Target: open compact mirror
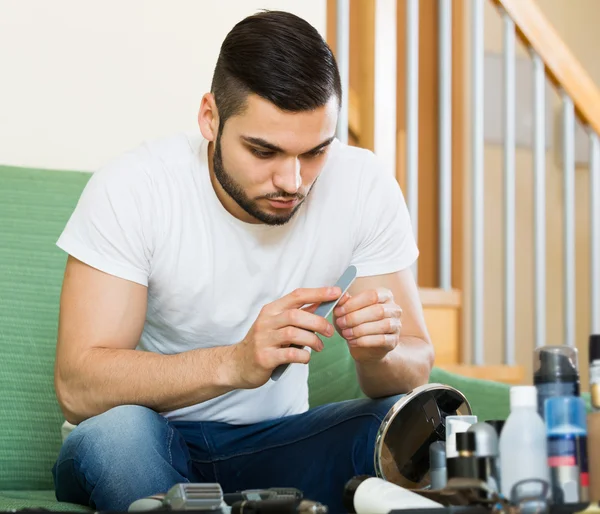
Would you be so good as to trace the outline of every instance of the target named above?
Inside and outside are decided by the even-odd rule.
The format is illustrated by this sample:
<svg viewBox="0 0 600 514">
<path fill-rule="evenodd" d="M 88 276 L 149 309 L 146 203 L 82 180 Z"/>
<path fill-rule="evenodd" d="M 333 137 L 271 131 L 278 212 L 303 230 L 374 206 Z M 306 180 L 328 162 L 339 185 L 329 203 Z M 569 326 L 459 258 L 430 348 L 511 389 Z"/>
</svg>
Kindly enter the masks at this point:
<svg viewBox="0 0 600 514">
<path fill-rule="evenodd" d="M 461 392 L 449 386 L 441 384 L 427 384 L 414 389 L 395 403 L 384 419 L 377 434 L 375 446 L 375 470 L 378 477 L 408 489 L 427 489 L 430 485 L 429 470 L 430 466 L 429 447 L 434 441 L 446 441 L 446 416 L 471 415 L 472 411 L 467 399 Z"/>
</svg>

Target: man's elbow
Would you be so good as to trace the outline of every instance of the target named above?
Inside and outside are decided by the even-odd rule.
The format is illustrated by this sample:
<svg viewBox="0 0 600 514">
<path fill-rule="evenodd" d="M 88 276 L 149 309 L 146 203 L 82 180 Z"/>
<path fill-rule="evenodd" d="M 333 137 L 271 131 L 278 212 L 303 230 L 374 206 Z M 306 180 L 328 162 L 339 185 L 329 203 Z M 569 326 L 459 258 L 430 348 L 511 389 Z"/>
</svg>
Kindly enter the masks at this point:
<svg viewBox="0 0 600 514">
<path fill-rule="evenodd" d="M 411 366 L 412 372 L 405 385 L 407 392 L 415 388 L 429 383 L 430 377 L 435 361 L 435 353 L 433 345 L 431 341 L 428 337 L 421 337 L 418 352 L 415 353 L 415 357 Z"/>
<path fill-rule="evenodd" d="M 423 340 L 423 347 L 422 351 L 423 353 L 418 380 L 420 383 L 417 385 L 423 385 L 429 382 L 430 377 L 435 361 L 435 351 L 433 345 L 431 341 L 427 336 Z"/>
<path fill-rule="evenodd" d="M 426 347 L 425 351 L 426 355 L 427 377 L 429 380 L 429 376 L 434 366 L 435 362 L 435 350 L 433 344 L 429 338 L 425 339 Z"/>
<path fill-rule="evenodd" d="M 55 373 L 55 379 L 54 381 L 56 397 L 60 408 L 66 421 L 74 425 L 77 425 L 89 417 L 85 415 L 83 407 L 83 402 L 80 395 L 75 392 L 75 388 L 71 385 L 61 376 L 58 370 Z"/>
</svg>

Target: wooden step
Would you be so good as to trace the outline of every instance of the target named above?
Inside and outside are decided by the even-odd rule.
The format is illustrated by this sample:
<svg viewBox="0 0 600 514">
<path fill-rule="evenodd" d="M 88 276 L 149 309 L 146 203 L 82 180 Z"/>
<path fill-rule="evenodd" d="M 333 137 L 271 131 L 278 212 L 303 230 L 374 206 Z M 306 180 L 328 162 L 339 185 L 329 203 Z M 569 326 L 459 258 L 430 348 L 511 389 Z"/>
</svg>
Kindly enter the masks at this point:
<svg viewBox="0 0 600 514">
<path fill-rule="evenodd" d="M 525 383 L 525 369 L 521 366 L 488 365 L 480 366 L 462 364 L 462 359 L 460 323 L 462 300 L 461 292 L 457 290 L 448 290 L 425 288 L 420 288 L 420 296 L 424 311 L 425 320 L 436 352 L 435 365 L 441 369 L 467 377 L 491 380 L 513 385 Z"/>
<path fill-rule="evenodd" d="M 425 319 L 436 353 L 436 365 L 460 364 L 461 360 L 460 329 L 461 301 L 461 292 L 457 290 L 449 290 L 420 288 L 420 296 L 423 306 Z"/>
<path fill-rule="evenodd" d="M 521 366 L 495 365 L 486 365 L 480 366 L 461 364 L 438 365 L 438 367 L 449 372 L 472 378 L 496 381 L 512 385 L 520 385 L 525 383 L 525 369 Z"/>
</svg>

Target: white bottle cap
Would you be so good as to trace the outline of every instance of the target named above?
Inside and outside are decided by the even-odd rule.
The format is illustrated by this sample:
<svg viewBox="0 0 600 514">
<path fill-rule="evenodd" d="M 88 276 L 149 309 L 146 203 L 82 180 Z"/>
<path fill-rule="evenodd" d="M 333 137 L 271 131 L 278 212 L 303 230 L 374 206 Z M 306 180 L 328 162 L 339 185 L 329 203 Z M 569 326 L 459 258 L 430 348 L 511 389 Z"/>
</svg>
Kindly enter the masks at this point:
<svg viewBox="0 0 600 514">
<path fill-rule="evenodd" d="M 446 458 L 458 457 L 458 452 L 456 448 L 456 434 L 460 432 L 465 432 L 474 424 L 478 421 L 477 416 L 471 415 L 466 415 L 462 416 L 446 416 Z"/>
<path fill-rule="evenodd" d="M 535 386 L 513 386 L 510 390 L 510 405 L 511 409 L 522 407 L 537 409 L 537 390 Z"/>
</svg>

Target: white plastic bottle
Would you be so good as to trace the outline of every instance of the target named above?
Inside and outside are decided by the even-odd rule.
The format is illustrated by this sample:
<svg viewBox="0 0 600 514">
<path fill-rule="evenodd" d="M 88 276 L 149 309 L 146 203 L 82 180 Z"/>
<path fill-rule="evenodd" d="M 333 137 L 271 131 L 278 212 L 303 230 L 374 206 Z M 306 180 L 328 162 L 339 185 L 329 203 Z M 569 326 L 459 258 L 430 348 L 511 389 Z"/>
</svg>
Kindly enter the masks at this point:
<svg viewBox="0 0 600 514">
<path fill-rule="evenodd" d="M 510 414 L 501 432 L 499 448 L 500 453 L 501 479 L 502 494 L 509 500 L 514 483 L 527 479 L 541 479 L 549 483 L 549 474 L 546 433 L 545 423 L 540 416 L 537 409 L 537 391 L 535 386 L 515 386 L 510 389 Z M 539 493 L 540 489 L 538 485 L 532 487 L 531 494 Z M 530 488 L 521 488 L 521 492 L 526 492 Z"/>
</svg>

